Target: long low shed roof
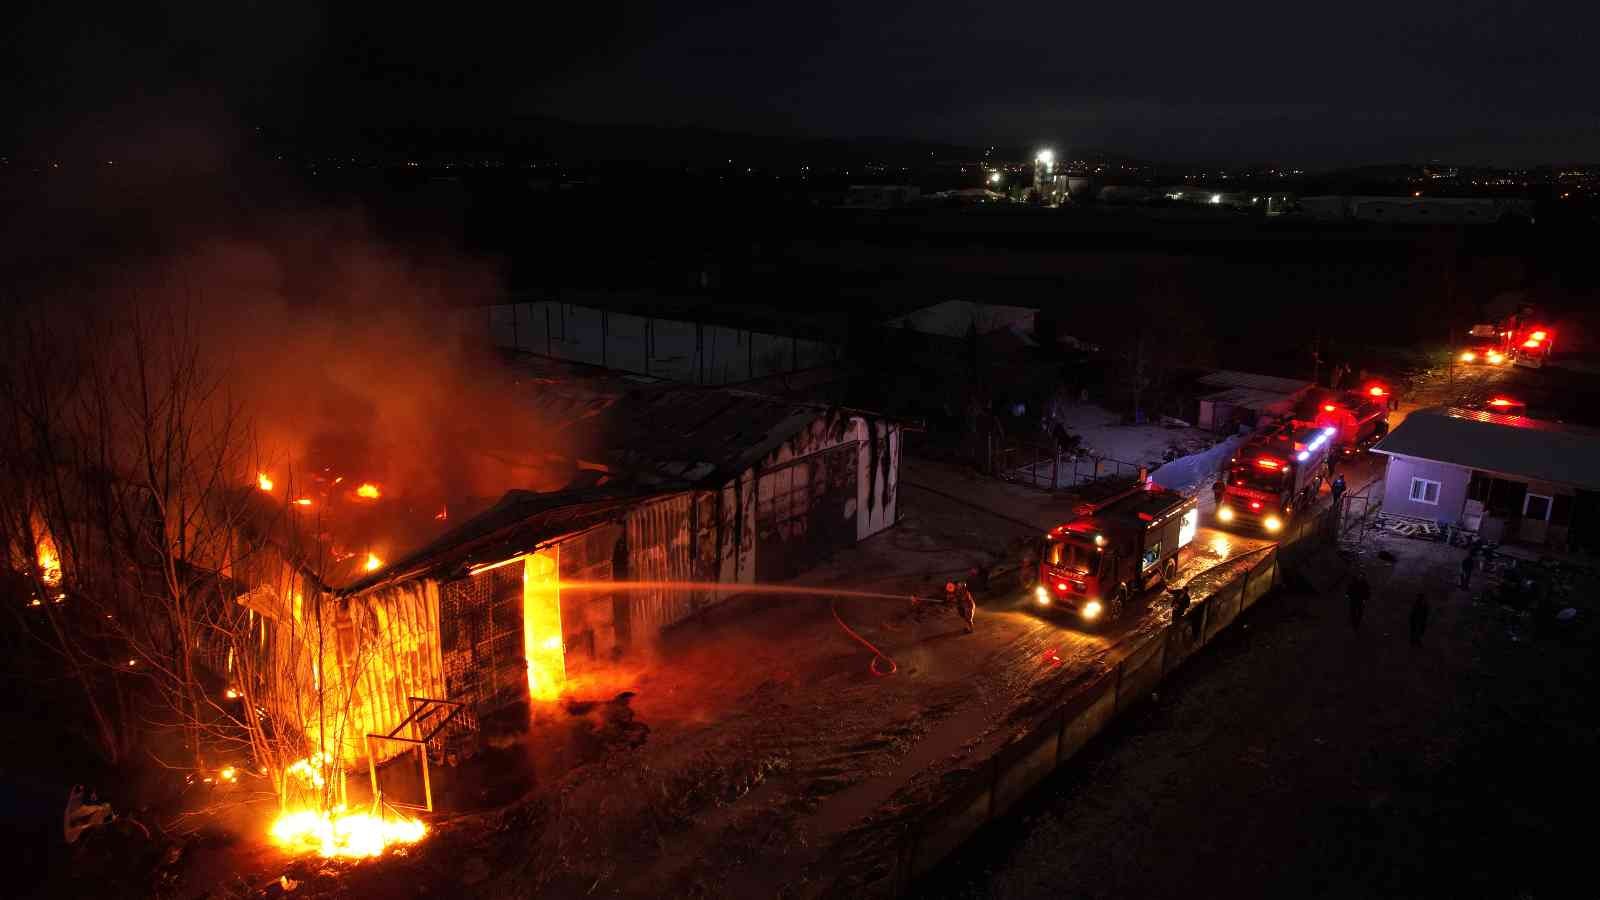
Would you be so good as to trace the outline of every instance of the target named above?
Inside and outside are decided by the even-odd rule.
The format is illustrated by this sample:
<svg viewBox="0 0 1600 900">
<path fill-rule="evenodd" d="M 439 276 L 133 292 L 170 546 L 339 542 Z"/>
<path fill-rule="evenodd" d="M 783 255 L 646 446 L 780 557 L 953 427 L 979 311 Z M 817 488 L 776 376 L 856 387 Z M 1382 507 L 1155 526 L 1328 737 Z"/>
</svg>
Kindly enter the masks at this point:
<svg viewBox="0 0 1600 900">
<path fill-rule="evenodd" d="M 1294 398 L 1290 395 L 1273 391 L 1241 387 L 1235 387 L 1201 397 L 1201 401 L 1235 406 L 1260 412 L 1272 412 L 1291 409 L 1294 404 Z"/>
<path fill-rule="evenodd" d="M 1228 370 L 1218 370 L 1198 378 L 1199 383 L 1216 388 L 1246 388 L 1288 395 L 1296 395 L 1312 387 L 1312 382 L 1294 379 Z"/>
<path fill-rule="evenodd" d="M 1532 419 L 1455 408 L 1435 407 L 1413 412 L 1373 449 L 1378 453 L 1422 459 L 1527 479 L 1566 485 L 1589 490 L 1600 490 L 1600 432 Z"/>
</svg>

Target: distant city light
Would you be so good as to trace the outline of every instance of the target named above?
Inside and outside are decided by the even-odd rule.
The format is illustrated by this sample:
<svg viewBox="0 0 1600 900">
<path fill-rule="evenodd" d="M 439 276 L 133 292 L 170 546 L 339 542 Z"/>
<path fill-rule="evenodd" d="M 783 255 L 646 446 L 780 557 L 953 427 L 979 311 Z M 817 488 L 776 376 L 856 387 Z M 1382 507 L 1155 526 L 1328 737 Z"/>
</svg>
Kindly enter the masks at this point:
<svg viewBox="0 0 1600 900">
<path fill-rule="evenodd" d="M 994 184 L 998 184 L 1001 180 L 1001 174 L 998 172 L 991 172 L 988 178 L 989 183 Z"/>
<path fill-rule="evenodd" d="M 1046 148 L 1040 150 L 1036 156 L 1035 161 L 1046 166 L 1052 166 L 1055 160 L 1055 155 L 1052 149 Z"/>
<path fill-rule="evenodd" d="M 1222 194 L 1218 193 L 1212 195 L 1210 202 L 1213 204 L 1221 204 L 1223 198 Z"/>
</svg>

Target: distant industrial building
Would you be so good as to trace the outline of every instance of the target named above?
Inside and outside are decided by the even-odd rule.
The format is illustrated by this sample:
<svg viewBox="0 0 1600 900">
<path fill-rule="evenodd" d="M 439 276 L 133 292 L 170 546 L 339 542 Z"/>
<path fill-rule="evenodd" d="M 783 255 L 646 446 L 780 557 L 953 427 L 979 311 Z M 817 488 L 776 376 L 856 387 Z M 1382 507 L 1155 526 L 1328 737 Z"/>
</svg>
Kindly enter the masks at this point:
<svg viewBox="0 0 1600 900">
<path fill-rule="evenodd" d="M 1377 196 L 1313 196 L 1299 199 L 1299 209 L 1305 216 L 1322 221 L 1357 221 L 1373 223 L 1455 225 L 1490 224 L 1531 217 L 1531 206 L 1528 201 L 1518 198 L 1480 198 Z"/>
<path fill-rule="evenodd" d="M 850 185 L 842 204 L 842 208 L 877 209 L 887 209 L 903 207 L 915 202 L 922 196 L 920 187 L 909 185 Z"/>
<path fill-rule="evenodd" d="M 727 326 L 621 312 L 559 301 L 537 301 L 497 304 L 463 311 L 460 326 L 465 339 L 487 332 L 491 344 L 498 348 L 533 353 L 559 360 L 697 385 L 730 385 L 832 365 L 838 359 L 839 349 L 830 343 Z"/>
<path fill-rule="evenodd" d="M 1593 550 L 1600 541 L 1600 432 L 1533 419 L 1437 406 L 1413 412 L 1373 449 L 1388 457 L 1383 504 L 1384 512 L 1466 528 L 1491 541 L 1516 542 L 1563 549 L 1575 546 Z"/>
</svg>

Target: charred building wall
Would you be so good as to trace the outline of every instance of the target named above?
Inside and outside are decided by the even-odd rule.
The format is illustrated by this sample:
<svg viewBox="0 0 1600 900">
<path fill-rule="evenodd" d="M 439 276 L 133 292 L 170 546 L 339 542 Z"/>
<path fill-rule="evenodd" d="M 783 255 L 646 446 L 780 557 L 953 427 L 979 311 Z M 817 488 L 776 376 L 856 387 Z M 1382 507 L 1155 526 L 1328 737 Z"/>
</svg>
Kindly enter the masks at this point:
<svg viewBox="0 0 1600 900">
<path fill-rule="evenodd" d="M 820 417 L 788 438 L 726 484 L 718 493 L 715 541 L 718 580 L 727 583 L 749 583 L 793 577 L 836 552 L 895 523 L 901 431 L 897 424 L 841 410 Z"/>
</svg>

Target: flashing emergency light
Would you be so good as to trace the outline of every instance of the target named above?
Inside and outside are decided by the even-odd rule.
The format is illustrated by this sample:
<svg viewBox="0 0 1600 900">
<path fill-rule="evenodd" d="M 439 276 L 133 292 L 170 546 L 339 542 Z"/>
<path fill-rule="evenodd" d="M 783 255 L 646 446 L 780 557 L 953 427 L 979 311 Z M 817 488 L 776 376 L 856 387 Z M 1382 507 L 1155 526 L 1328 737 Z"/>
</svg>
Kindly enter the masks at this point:
<svg viewBox="0 0 1600 900">
<path fill-rule="evenodd" d="M 1297 461 L 1304 462 L 1309 459 L 1309 451 L 1302 451 L 1296 455 Z"/>
<path fill-rule="evenodd" d="M 1540 346 L 1540 341 L 1535 339 L 1530 338 L 1521 345 L 1525 348 L 1536 349 Z"/>
<path fill-rule="evenodd" d="M 1280 464 L 1278 460 L 1264 457 L 1256 459 L 1256 465 L 1260 467 L 1275 470 L 1280 468 Z"/>
<path fill-rule="evenodd" d="M 1325 404 L 1323 408 L 1325 412 L 1332 412 L 1336 410 L 1336 406 L 1332 404 Z"/>
<path fill-rule="evenodd" d="M 1536 330 L 1529 336 L 1536 341 L 1544 341 L 1547 337 L 1547 332 L 1543 330 Z"/>
<path fill-rule="evenodd" d="M 1372 396 L 1377 397 L 1381 397 L 1385 395 L 1387 391 L 1381 386 L 1375 385 L 1369 388 L 1368 393 Z"/>
<path fill-rule="evenodd" d="M 1514 401 L 1504 398 L 1495 398 L 1489 401 L 1489 405 L 1497 407 L 1505 407 L 1514 405 Z"/>
</svg>

